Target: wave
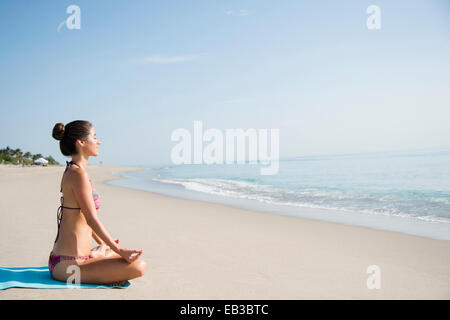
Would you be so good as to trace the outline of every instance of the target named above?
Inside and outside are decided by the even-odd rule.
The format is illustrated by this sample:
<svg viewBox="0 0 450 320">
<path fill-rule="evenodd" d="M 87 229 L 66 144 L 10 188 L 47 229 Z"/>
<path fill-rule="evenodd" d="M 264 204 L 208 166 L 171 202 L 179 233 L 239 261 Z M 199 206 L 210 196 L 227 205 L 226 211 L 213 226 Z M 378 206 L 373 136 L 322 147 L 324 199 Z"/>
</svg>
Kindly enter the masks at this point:
<svg viewBox="0 0 450 320">
<path fill-rule="evenodd" d="M 400 196 L 393 194 L 360 193 L 338 190 L 310 188 L 292 189 L 281 188 L 269 185 L 240 180 L 204 178 L 168 178 L 156 177 L 151 180 L 163 183 L 179 185 L 189 190 L 220 196 L 258 201 L 272 205 L 324 209 L 330 209 L 363 214 L 393 216 L 405 218 L 413 218 L 429 222 L 450 223 L 450 217 L 445 216 L 446 208 L 449 204 L 449 200 L 441 197 L 433 197 L 419 198 Z"/>
</svg>

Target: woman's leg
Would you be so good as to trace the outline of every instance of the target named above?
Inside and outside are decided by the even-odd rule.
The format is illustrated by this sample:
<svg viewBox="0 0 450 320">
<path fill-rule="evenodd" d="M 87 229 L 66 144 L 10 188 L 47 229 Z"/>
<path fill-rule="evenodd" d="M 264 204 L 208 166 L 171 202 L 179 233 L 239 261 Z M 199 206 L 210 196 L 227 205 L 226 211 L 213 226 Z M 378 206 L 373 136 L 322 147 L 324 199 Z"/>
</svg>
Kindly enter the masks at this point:
<svg viewBox="0 0 450 320">
<path fill-rule="evenodd" d="M 113 256 L 102 258 L 93 258 L 85 261 L 79 260 L 68 260 L 58 263 L 53 270 L 52 276 L 57 280 L 66 282 L 69 277 L 74 273 L 72 269 L 67 269 L 72 265 L 76 265 L 79 267 L 81 283 L 104 284 L 118 281 L 129 280 L 142 276 L 145 272 L 146 264 L 143 260 L 139 259 L 136 260 L 131 263 L 126 262 L 125 260 L 117 255 L 111 255 Z M 68 270 L 72 271 L 72 272 L 67 273 Z"/>
<path fill-rule="evenodd" d="M 89 259 L 79 265 L 81 274 L 81 283 L 107 283 L 125 280 L 130 280 L 144 275 L 146 267 L 146 263 L 139 258 L 131 263 L 126 262 L 122 257 L 113 257 L 115 256 L 92 261 Z"/>
</svg>

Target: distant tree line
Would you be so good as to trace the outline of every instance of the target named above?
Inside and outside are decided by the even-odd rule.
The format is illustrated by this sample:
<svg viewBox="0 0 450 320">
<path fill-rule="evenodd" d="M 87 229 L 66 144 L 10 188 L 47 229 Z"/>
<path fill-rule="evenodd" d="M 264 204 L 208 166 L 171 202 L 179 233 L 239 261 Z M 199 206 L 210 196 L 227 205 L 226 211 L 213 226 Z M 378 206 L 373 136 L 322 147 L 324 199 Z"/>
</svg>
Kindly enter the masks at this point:
<svg viewBox="0 0 450 320">
<path fill-rule="evenodd" d="M 8 145 L 5 149 L 0 149 L 0 163 L 7 164 L 22 164 L 22 160 L 24 165 L 33 165 L 34 161 L 40 158 L 43 158 L 47 160 L 49 165 L 60 165 L 52 156 L 44 157 L 41 153 L 33 154 L 29 152 L 24 152 L 19 149 L 11 149 Z"/>
</svg>

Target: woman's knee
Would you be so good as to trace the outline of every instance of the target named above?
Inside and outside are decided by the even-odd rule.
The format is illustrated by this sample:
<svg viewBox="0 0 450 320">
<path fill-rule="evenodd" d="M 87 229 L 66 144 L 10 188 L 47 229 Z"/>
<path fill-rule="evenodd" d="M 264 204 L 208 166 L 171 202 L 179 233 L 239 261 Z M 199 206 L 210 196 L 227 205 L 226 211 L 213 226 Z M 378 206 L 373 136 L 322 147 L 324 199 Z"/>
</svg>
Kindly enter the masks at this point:
<svg viewBox="0 0 450 320">
<path fill-rule="evenodd" d="M 140 259 L 139 259 L 133 262 L 133 269 L 135 270 L 137 278 L 138 277 L 142 276 L 145 274 L 146 268 L 146 262 Z"/>
</svg>

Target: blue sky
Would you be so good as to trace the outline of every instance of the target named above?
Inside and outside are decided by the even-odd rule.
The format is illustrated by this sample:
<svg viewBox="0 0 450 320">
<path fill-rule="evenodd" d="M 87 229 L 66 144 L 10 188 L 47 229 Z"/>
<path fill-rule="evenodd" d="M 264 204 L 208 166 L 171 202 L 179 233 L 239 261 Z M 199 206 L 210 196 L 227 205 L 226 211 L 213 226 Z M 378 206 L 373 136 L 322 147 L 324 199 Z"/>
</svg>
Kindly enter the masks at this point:
<svg viewBox="0 0 450 320">
<path fill-rule="evenodd" d="M 170 141 L 171 132 L 179 127 L 193 130 L 193 120 L 202 120 L 204 128 L 280 128 L 280 157 L 307 155 L 450 147 L 450 6 L 448 1 L 189 1 L 0 1 L 0 147 L 11 147 L 52 156 L 60 162 L 65 160 L 59 150 L 58 142 L 50 136 L 54 123 L 83 119 L 91 121 L 102 143 L 99 157 L 89 161 L 118 165 L 156 164 L 170 161 L 170 152 L 175 143 Z M 67 17 L 66 8 L 73 3 L 81 8 L 81 30 L 56 29 Z M 373 3 L 381 8 L 381 30 L 368 30 L 366 8 Z"/>
</svg>

